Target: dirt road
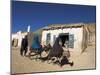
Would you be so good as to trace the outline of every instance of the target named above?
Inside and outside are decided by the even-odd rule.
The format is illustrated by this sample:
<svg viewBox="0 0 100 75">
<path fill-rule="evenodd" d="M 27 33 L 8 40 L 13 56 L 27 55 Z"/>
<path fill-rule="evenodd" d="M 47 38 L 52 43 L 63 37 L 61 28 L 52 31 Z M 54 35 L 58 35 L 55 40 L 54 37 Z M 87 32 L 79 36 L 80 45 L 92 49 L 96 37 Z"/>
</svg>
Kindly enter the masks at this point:
<svg viewBox="0 0 100 75">
<path fill-rule="evenodd" d="M 62 67 L 61 67 L 57 65 L 51 64 L 53 63 L 49 64 L 46 62 L 42 62 L 39 60 L 35 61 L 37 60 L 31 60 L 27 57 L 24 57 L 20 56 L 19 52 L 19 48 L 15 49 L 17 48 L 12 48 L 12 64 L 11 62 L 12 73 L 25 73 L 36 72 L 40 72 L 55 71 L 62 71 L 67 70 L 65 71 L 71 70 L 75 70 L 90 69 L 95 69 L 95 47 L 90 47 L 92 46 L 88 47 L 84 53 L 80 54 L 76 52 L 72 52 L 71 55 L 71 60 L 75 61 L 74 62 L 74 65 L 72 67 L 69 65 L 65 65 Z"/>
</svg>

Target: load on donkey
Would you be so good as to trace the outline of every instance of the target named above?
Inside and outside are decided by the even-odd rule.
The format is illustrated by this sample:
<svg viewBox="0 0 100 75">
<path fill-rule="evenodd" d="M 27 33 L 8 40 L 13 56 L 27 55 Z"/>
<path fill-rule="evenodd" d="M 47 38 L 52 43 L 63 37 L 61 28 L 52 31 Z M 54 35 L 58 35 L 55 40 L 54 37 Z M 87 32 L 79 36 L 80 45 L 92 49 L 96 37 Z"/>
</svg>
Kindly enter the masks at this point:
<svg viewBox="0 0 100 75">
<path fill-rule="evenodd" d="M 33 38 L 31 47 L 30 48 L 29 58 L 31 58 L 31 56 L 36 56 L 35 60 L 36 59 L 42 58 L 41 57 L 41 55 L 43 51 L 49 51 L 47 50 L 51 49 L 51 45 L 49 43 L 48 45 L 43 47 L 40 43 L 39 38 L 38 34 L 37 36 L 36 34 Z M 34 55 L 30 55 L 33 53 L 34 53 Z M 38 58 L 38 56 L 39 56 L 39 57 Z"/>
</svg>

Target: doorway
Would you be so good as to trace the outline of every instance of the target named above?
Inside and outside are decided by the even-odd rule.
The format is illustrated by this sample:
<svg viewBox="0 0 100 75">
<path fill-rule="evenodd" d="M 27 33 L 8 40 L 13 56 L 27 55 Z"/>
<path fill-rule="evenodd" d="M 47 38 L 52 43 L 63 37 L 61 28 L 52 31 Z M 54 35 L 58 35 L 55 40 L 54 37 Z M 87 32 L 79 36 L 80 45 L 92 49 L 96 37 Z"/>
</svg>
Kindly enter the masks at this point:
<svg viewBox="0 0 100 75">
<path fill-rule="evenodd" d="M 65 46 L 69 44 L 69 33 L 62 33 L 58 35 L 60 36 L 59 37 L 62 44 L 62 47 L 67 47 Z"/>
<path fill-rule="evenodd" d="M 61 42 L 62 47 L 73 48 L 74 48 L 74 34 L 65 33 L 61 33 L 60 35 L 59 33 L 59 37 Z"/>
</svg>

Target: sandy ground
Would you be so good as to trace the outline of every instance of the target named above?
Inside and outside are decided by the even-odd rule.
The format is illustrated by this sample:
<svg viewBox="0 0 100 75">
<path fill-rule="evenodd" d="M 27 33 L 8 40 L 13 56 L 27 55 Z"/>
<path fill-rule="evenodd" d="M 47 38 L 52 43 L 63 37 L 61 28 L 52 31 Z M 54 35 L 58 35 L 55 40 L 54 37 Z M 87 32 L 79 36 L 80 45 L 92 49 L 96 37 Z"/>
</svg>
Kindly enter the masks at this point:
<svg viewBox="0 0 100 75">
<path fill-rule="evenodd" d="M 19 52 L 19 48 L 12 48 L 12 64 L 11 62 L 12 73 L 29 73 L 33 72 L 32 73 L 36 72 L 40 72 L 55 71 L 66 71 L 64 70 L 68 71 L 71 70 L 75 70 L 90 69 L 95 69 L 96 65 L 95 64 L 95 47 L 89 46 L 84 53 L 80 54 L 77 52 L 71 52 L 71 57 L 70 59 L 74 61 L 74 65 L 72 67 L 69 65 L 65 65 L 62 67 L 61 67 L 57 65 L 51 64 L 53 63 L 49 64 L 46 62 L 42 62 L 39 60 L 35 61 L 37 60 L 31 60 L 27 57 L 24 57 L 20 56 Z"/>
</svg>

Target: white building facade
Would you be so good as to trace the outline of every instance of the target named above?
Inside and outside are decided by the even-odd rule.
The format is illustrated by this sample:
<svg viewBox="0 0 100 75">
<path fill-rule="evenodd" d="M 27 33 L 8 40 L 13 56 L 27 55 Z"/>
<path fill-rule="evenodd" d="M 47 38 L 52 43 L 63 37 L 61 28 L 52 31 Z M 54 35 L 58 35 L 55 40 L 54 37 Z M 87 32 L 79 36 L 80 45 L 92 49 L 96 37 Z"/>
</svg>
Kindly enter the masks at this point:
<svg viewBox="0 0 100 75">
<path fill-rule="evenodd" d="M 22 34 L 20 30 L 19 32 L 18 32 L 14 34 L 12 34 L 12 41 L 15 40 L 17 40 L 17 44 L 16 47 L 21 47 L 21 43 L 23 38 L 27 35 L 27 32 L 23 33 Z"/>
<path fill-rule="evenodd" d="M 30 25 L 28 25 L 27 30 L 28 31 L 24 32 L 18 31 L 17 33 L 13 34 L 12 35 L 12 40 L 13 42 L 11 43 L 15 43 L 15 39 L 16 41 L 16 45 L 17 47 L 21 47 L 21 43 L 23 38 L 27 35 L 28 35 L 28 34 L 30 31 Z"/>
<path fill-rule="evenodd" d="M 52 47 L 57 37 L 60 37 L 61 41 L 63 41 L 65 46 L 66 44 L 68 49 L 69 48 L 70 51 L 81 51 L 82 49 L 82 47 L 83 37 L 84 39 L 83 34 L 83 27 L 81 26 L 77 27 L 73 26 L 75 27 L 70 27 L 60 28 L 56 29 L 56 28 L 51 29 L 53 28 L 49 29 L 45 29 L 42 31 L 42 35 L 41 42 L 43 45 L 48 45 L 46 44 L 50 43 Z"/>
</svg>

